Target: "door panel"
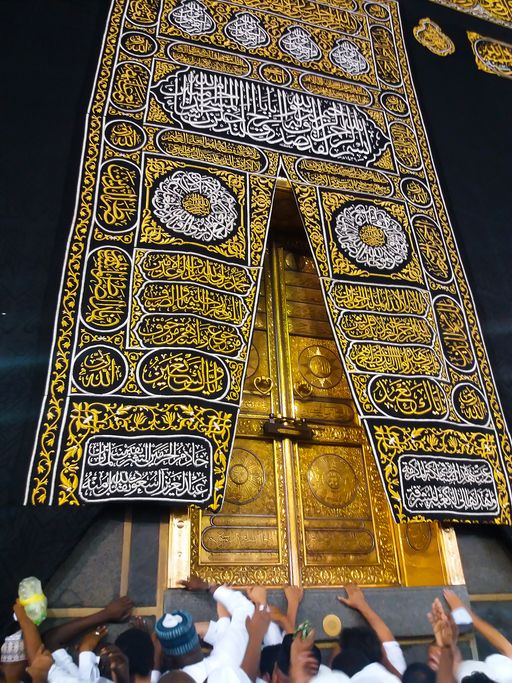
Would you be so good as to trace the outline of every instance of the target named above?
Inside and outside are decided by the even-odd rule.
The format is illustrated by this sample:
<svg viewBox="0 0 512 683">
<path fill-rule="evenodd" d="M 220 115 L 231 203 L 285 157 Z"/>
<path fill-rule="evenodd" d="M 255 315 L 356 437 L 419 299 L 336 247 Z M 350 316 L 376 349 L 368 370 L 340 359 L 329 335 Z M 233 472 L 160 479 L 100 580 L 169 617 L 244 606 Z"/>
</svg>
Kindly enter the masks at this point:
<svg viewBox="0 0 512 683">
<path fill-rule="evenodd" d="M 441 583 L 444 576 L 440 534 L 436 524 L 414 525 L 398 529 L 392 521 L 379 474 L 368 447 L 330 327 L 313 261 L 306 253 L 295 253 L 273 245 L 266 264 L 244 388 L 244 398 L 233 452 L 228 471 L 224 506 L 218 515 L 190 508 L 186 516 L 189 535 L 179 535 L 179 543 L 189 543 L 182 555 L 189 557 L 187 570 L 210 580 L 242 585 L 257 583 L 270 586 L 293 583 L 311 587 L 328 587 L 354 581 L 364 585 L 421 585 L 427 567 L 434 583 Z M 314 433 L 312 441 L 265 437 L 263 424 L 271 414 L 291 422 L 305 420 Z M 171 585 L 177 585 L 186 564 L 181 560 L 178 573 L 171 570 Z"/>
</svg>

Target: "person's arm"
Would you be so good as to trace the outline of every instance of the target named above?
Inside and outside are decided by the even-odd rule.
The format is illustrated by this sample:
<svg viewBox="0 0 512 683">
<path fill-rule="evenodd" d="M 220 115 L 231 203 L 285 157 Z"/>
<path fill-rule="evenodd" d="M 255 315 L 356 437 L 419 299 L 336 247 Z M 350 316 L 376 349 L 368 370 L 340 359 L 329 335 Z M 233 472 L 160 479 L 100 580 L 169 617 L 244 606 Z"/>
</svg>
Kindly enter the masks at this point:
<svg viewBox="0 0 512 683">
<path fill-rule="evenodd" d="M 272 621 L 276 624 L 286 633 L 293 633 L 295 629 L 294 623 L 292 623 L 288 617 L 288 615 L 284 615 L 279 609 L 279 608 L 273 605 L 269 605 L 270 612 Z"/>
<path fill-rule="evenodd" d="M 180 585 L 182 585 L 184 589 L 194 592 L 201 591 L 209 591 L 212 595 L 219 586 L 216 584 L 211 584 L 196 575 L 190 575 L 189 579 L 179 581 Z"/>
<path fill-rule="evenodd" d="M 470 611 L 474 627 L 494 648 L 507 657 L 512 658 L 512 643 L 492 625 L 481 618 L 475 613 Z M 452 590 L 444 590 L 443 594 L 449 606 L 452 611 L 461 607 L 465 607 L 463 602 Z"/>
<path fill-rule="evenodd" d="M 436 675 L 436 683 L 454 683 L 455 680 L 453 671 L 454 667 L 454 654 L 452 648 L 446 647 L 441 650 L 439 665 Z"/>
<path fill-rule="evenodd" d="M 455 679 L 454 674 L 454 665 L 457 643 L 457 628 L 452 619 L 446 615 L 439 599 L 437 597 L 432 604 L 432 609 L 428 616 L 430 623 L 431 623 L 436 643 L 441 649 L 439 667 L 436 676 L 436 683 L 454 683 Z"/>
<path fill-rule="evenodd" d="M 105 608 L 91 615 L 70 620 L 66 623 L 53 628 L 44 633 L 43 637 L 46 647 L 51 651 L 55 651 L 75 638 L 85 631 L 92 630 L 101 625 L 107 623 L 115 623 L 124 621 L 129 618 L 133 607 L 133 602 L 127 595 L 111 601 Z"/>
<path fill-rule="evenodd" d="M 53 664 L 53 659 L 49 651 L 45 649 L 43 644 L 41 644 L 34 656 L 30 665 L 26 670 L 30 675 L 33 683 L 46 683 L 49 672 Z"/>
<path fill-rule="evenodd" d="M 161 673 L 162 669 L 163 659 L 163 652 L 161 643 L 157 636 L 154 630 L 151 633 L 151 638 L 153 643 L 154 649 L 153 665 L 152 677 L 152 683 L 154 678 L 157 678 L 153 674 L 155 672 Z"/>
<path fill-rule="evenodd" d="M 367 602 L 365 597 L 361 589 L 357 584 L 349 583 L 344 587 L 348 597 L 338 596 L 339 602 L 351 608 L 356 610 L 361 614 L 376 633 L 381 643 L 387 642 L 395 640 L 394 635 L 382 618 L 373 610 Z"/>
<path fill-rule="evenodd" d="M 23 634 L 23 638 L 25 647 L 26 657 L 30 665 L 34 662 L 36 657 L 41 653 L 42 641 L 41 636 L 37 627 L 27 615 L 18 598 L 13 608 L 13 609 Z"/>
<path fill-rule="evenodd" d="M 299 635 L 293 639 L 290 652 L 290 683 L 309 683 L 313 677 L 317 675 L 318 671 L 318 663 L 313 655 L 311 650 L 314 644 L 315 636 L 315 632 L 313 628 L 305 639 Z"/>
<path fill-rule="evenodd" d="M 252 617 L 247 617 L 246 622 L 246 626 L 249 637 L 245 654 L 241 664 L 241 668 L 254 683 L 259 674 L 259 670 L 261 654 L 261 647 L 264 636 L 270 624 L 270 614 L 265 605 L 257 605 Z"/>
<path fill-rule="evenodd" d="M 287 600 L 287 615 L 286 613 L 288 628 L 284 630 L 288 633 L 295 631 L 299 606 L 304 596 L 304 589 L 298 586 L 290 585 L 284 588 L 284 592 Z"/>
<path fill-rule="evenodd" d="M 339 602 L 353 609 L 357 610 L 375 632 L 383 646 L 383 655 L 382 664 L 394 675 L 400 678 L 406 669 L 406 664 L 403 653 L 392 632 L 384 621 L 369 605 L 360 587 L 356 584 L 350 583 L 344 587 L 347 594 L 346 599 L 342 596 L 338 596 Z"/>
</svg>

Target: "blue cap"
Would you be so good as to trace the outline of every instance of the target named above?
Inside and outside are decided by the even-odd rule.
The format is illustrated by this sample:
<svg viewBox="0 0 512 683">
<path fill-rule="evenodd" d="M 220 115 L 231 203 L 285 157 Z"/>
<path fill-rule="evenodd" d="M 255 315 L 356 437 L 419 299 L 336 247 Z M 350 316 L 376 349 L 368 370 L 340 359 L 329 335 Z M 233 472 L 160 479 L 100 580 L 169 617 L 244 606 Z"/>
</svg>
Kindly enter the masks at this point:
<svg viewBox="0 0 512 683">
<path fill-rule="evenodd" d="M 155 631 L 165 654 L 173 656 L 180 656 L 188 653 L 199 647 L 199 639 L 190 613 L 179 610 L 175 610 L 169 614 L 165 614 L 156 622 Z M 181 617 L 181 621 L 171 626 L 163 626 L 168 617 Z"/>
</svg>

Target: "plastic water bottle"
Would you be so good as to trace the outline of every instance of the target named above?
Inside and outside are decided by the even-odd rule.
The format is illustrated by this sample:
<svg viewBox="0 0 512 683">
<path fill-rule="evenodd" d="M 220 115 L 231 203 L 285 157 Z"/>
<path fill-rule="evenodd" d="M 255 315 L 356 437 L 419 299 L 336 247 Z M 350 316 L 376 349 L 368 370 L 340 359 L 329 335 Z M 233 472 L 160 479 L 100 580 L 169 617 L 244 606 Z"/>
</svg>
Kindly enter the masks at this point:
<svg viewBox="0 0 512 683">
<path fill-rule="evenodd" d="M 40 580 L 35 577 L 29 577 L 22 580 L 19 585 L 19 598 L 20 602 L 24 607 L 27 615 L 37 626 L 46 619 L 47 613 L 47 599 L 43 592 Z"/>
</svg>

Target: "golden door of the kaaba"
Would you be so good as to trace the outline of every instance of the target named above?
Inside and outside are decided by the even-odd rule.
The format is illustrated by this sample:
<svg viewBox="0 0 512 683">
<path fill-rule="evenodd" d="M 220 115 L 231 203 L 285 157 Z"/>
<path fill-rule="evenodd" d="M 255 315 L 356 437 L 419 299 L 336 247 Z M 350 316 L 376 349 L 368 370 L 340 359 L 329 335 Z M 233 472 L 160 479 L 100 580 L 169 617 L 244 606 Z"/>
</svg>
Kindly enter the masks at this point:
<svg viewBox="0 0 512 683">
<path fill-rule="evenodd" d="M 169 582 L 172 587 L 192 572 L 212 580 L 240 585 L 261 584 L 270 586 L 294 583 L 308 587 L 333 586 L 355 581 L 364 585 L 437 585 L 457 581 L 457 551 L 452 532 L 430 523 L 396 525 L 392 520 L 380 478 L 361 426 L 333 337 L 314 264 L 303 231 L 294 212 L 289 193 L 280 190 L 274 212 L 236 440 L 229 467 L 225 500 L 221 513 L 211 514 L 196 510 L 170 516 Z"/>
</svg>

